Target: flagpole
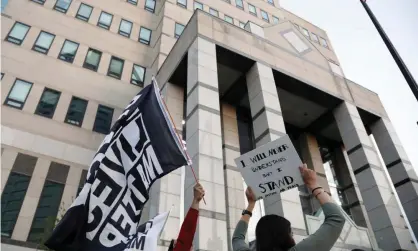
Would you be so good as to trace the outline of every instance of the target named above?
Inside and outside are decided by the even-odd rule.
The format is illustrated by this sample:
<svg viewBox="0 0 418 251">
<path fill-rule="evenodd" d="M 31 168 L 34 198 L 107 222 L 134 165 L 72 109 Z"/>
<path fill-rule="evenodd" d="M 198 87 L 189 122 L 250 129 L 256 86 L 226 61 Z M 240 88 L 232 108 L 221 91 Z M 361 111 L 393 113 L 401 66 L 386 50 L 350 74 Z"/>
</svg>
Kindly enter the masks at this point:
<svg viewBox="0 0 418 251">
<path fill-rule="evenodd" d="M 400 56 L 396 49 L 387 35 L 366 2 L 366 0 L 360 0 L 360 1 L 370 18 L 383 40 L 399 68 L 408 84 L 414 95 L 417 100 L 418 100 L 418 87 L 417 83 L 413 77 L 413 76 Z"/>
<path fill-rule="evenodd" d="M 171 115 L 165 102 L 164 98 L 161 98 L 169 116 L 171 122 L 174 127 L 177 137 L 178 137 L 181 144 L 187 156 L 188 160 L 190 160 L 190 158 L 183 143 L 183 141 L 179 136 L 177 132 L 177 129 L 175 125 Z M 198 180 L 193 168 L 192 165 L 189 165 L 191 169 L 193 175 L 196 183 L 198 183 Z M 152 79 L 156 84 L 156 80 L 153 75 Z M 202 198 L 205 205 L 206 205 L 206 201 L 205 201 L 204 197 Z M 160 94 L 162 97 L 161 91 L 160 89 Z M 158 88 L 158 85 L 157 86 Z"/>
</svg>

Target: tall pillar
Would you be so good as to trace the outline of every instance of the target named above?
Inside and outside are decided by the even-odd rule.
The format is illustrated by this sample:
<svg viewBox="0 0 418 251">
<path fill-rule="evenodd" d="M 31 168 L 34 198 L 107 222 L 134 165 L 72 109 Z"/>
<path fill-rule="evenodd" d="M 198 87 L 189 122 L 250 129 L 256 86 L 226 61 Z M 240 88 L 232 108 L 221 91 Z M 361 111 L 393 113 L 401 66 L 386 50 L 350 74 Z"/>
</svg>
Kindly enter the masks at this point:
<svg viewBox="0 0 418 251">
<path fill-rule="evenodd" d="M 309 133 L 305 133 L 300 136 L 301 149 L 301 153 L 303 161 L 307 164 L 308 168 L 315 171 L 317 175 L 317 178 L 319 186 L 323 187 L 325 191 L 331 192 L 328 182 L 323 164 L 323 162 L 316 137 Z M 311 197 L 311 203 L 313 206 L 314 213 L 321 207 L 317 200 L 313 197 Z"/>
<path fill-rule="evenodd" d="M 283 136 L 286 135 L 284 121 L 281 113 L 281 109 L 273 74 L 272 69 L 262 63 L 256 62 L 247 74 L 246 78 L 253 125 L 254 135 L 256 146 L 258 147 Z M 306 227 L 302 210 L 298 189 L 293 189 L 264 199 L 265 214 L 276 214 L 286 217 L 291 223 L 295 234 L 300 235 L 306 235 Z"/>
<path fill-rule="evenodd" d="M 414 233 L 418 238 L 418 177 L 402 146 L 396 133 L 390 121 L 385 118 L 381 118 L 370 127 L 375 140 L 386 166 L 407 217 Z"/>
<path fill-rule="evenodd" d="M 169 244 L 170 241 L 177 238 L 181 224 L 180 217 L 181 219 L 181 211 L 180 207 L 184 207 L 181 204 L 181 195 L 182 191 L 181 184 L 181 172 L 182 168 L 178 168 L 178 169 L 168 174 L 160 179 L 158 196 L 156 197 L 158 213 L 166 212 L 171 209 L 171 211 L 165 227 L 161 235 L 160 244 L 165 245 Z M 179 136 L 182 137 L 182 131 L 183 127 L 182 123 L 183 117 L 184 95 L 184 88 L 180 86 L 170 83 L 166 83 L 162 93 L 168 109 Z"/>
<path fill-rule="evenodd" d="M 82 172 L 83 168 L 81 166 L 71 165 L 69 169 L 68 175 L 66 180 L 64 189 L 60 204 L 60 213 L 59 211 L 58 216 L 60 218 L 61 214 L 67 210 L 75 199 L 77 195 L 77 191 L 79 186 L 80 179 Z"/>
<path fill-rule="evenodd" d="M 51 163 L 49 160 L 38 158 L 24 199 L 14 230 L 12 235 L 12 239 L 23 241 L 26 241 L 29 234 L 32 223 L 42 191 L 49 168 Z"/>
<path fill-rule="evenodd" d="M 379 247 L 385 250 L 415 250 L 414 246 L 411 242 L 412 239 L 408 231 L 405 227 L 405 222 L 401 217 L 401 213 L 395 197 L 392 191 L 378 158 L 377 154 L 372 147 L 372 143 L 367 134 L 365 128 L 355 105 L 344 101 L 334 111 L 335 119 L 349 158 L 366 209 Z"/>
<path fill-rule="evenodd" d="M 236 165 L 234 160 L 240 156 L 240 144 L 239 140 L 237 116 L 235 107 L 227 104 L 222 104 L 222 127 L 223 137 L 222 139 L 224 172 L 226 187 L 226 196 L 227 222 L 227 239 L 231 240 L 235 228 L 241 216 L 242 210 L 245 209 L 245 194 L 244 190 L 243 179 Z M 231 241 L 228 241 L 228 250 L 232 251 Z"/>
<path fill-rule="evenodd" d="M 367 215 L 367 211 L 364 206 L 364 203 L 359 190 L 358 185 L 353 173 L 351 165 L 348 159 L 348 155 L 344 155 L 343 149 L 342 147 L 338 147 L 334 149 L 335 156 L 335 160 L 334 167 L 339 186 L 341 187 L 341 190 L 345 199 L 343 206 L 348 208 L 345 210 L 349 210 L 352 217 L 356 225 L 363 227 L 368 227 L 366 220 Z M 372 230 L 371 225 L 370 226 L 370 230 Z"/>
<path fill-rule="evenodd" d="M 186 139 L 188 152 L 193 162 L 193 167 L 197 178 L 204 188 L 206 203 L 200 202 L 199 219 L 194 241 L 194 249 L 212 251 L 219 250 L 227 250 L 229 240 L 226 239 L 227 233 L 225 195 L 222 146 L 222 137 L 220 111 L 217 68 L 216 53 L 216 47 L 214 43 L 208 41 L 198 37 L 191 46 L 188 51 L 186 129 Z M 186 168 L 185 172 L 184 191 L 185 189 L 184 200 L 185 211 L 189 210 L 193 197 L 193 186 L 195 182 L 194 176 L 190 168 Z"/>
<path fill-rule="evenodd" d="M 338 181 L 341 187 L 348 204 L 351 206 L 350 211 L 352 217 L 357 226 L 365 227 L 369 230 L 370 241 L 373 248 L 377 248 L 378 247 L 371 223 L 370 222 L 364 202 L 352 167 L 347 153 L 343 147 L 338 147 L 334 149 L 335 157 L 335 170 Z"/>
</svg>

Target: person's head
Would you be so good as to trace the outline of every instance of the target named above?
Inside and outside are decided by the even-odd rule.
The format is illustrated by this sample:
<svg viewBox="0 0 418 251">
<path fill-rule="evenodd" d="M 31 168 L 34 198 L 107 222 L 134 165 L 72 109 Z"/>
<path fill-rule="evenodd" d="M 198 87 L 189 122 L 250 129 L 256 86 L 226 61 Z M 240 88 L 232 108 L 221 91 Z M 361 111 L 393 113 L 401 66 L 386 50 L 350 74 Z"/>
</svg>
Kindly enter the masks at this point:
<svg viewBox="0 0 418 251">
<path fill-rule="evenodd" d="M 286 219 L 280 216 L 276 215 L 264 215 L 258 222 L 256 228 L 256 251 L 286 251 L 295 246 L 295 242 L 293 238 L 291 227 L 291 223 Z"/>
</svg>

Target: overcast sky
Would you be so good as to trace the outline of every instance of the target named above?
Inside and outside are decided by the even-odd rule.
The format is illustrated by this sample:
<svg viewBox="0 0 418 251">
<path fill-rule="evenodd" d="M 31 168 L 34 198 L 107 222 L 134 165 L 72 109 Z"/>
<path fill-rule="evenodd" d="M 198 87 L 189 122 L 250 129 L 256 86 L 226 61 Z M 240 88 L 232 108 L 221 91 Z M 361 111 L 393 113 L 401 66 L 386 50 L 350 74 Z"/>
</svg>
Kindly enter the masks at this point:
<svg viewBox="0 0 418 251">
<path fill-rule="evenodd" d="M 385 108 L 416 171 L 418 171 L 418 103 L 382 40 L 366 13 L 359 0 L 280 0 L 281 6 L 327 31 L 329 37 L 347 78 L 379 94 Z M 418 36 L 416 32 L 418 28 L 418 0 L 367 0 L 369 5 L 407 65 L 414 77 L 418 82 Z"/>
</svg>

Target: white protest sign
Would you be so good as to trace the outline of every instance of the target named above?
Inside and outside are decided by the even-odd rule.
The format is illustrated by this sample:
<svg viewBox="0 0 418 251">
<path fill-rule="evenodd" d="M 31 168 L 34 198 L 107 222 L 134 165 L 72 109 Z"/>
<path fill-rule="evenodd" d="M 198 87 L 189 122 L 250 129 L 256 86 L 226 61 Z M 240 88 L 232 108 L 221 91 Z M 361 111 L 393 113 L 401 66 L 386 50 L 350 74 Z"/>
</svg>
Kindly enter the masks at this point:
<svg viewBox="0 0 418 251">
<path fill-rule="evenodd" d="M 274 141 L 270 142 L 247 153 L 234 160 L 248 186 L 252 188 L 255 194 L 258 199 L 267 197 L 300 186 L 304 184 L 300 173 L 299 167 L 302 163 L 289 137 L 286 135 Z"/>
<path fill-rule="evenodd" d="M 158 240 L 168 218 L 169 212 L 159 214 L 152 219 L 144 223 L 137 228 L 137 233 L 129 237 L 128 242 L 124 251 L 157 251 Z"/>
</svg>

